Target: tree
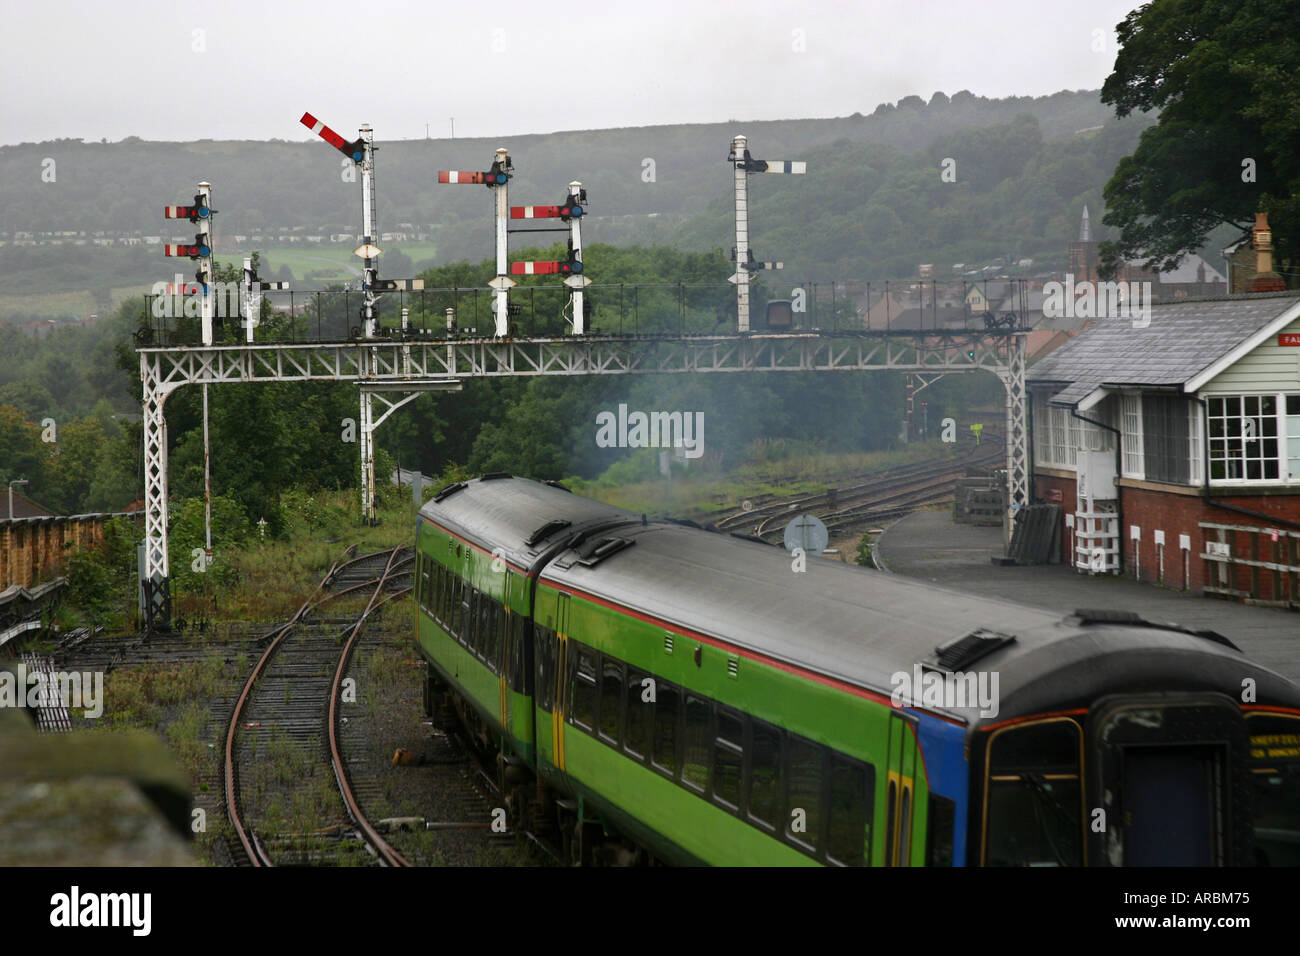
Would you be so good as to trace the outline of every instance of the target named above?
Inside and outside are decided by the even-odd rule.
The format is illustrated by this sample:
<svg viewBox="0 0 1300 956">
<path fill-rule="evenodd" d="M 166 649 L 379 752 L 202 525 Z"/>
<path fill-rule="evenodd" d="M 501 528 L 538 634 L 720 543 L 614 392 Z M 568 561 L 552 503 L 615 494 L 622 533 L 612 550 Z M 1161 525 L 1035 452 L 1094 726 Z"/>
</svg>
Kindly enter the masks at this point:
<svg viewBox="0 0 1300 956">
<path fill-rule="evenodd" d="M 1175 0 L 1154 0 L 1128 15 L 1116 29 L 1121 46 L 1113 71 L 1103 86 L 1102 97 L 1122 118 L 1135 111 L 1160 111 L 1159 122 L 1142 133 L 1136 152 L 1121 159 L 1104 191 L 1108 209 L 1102 222 L 1121 229 L 1120 239 L 1102 243 L 1103 272 L 1112 273 L 1124 259 L 1139 258 L 1150 268 L 1173 269 L 1185 253 L 1203 245 L 1209 232 L 1224 223 L 1247 229 L 1256 211 L 1268 210 L 1280 255 L 1290 259 L 1300 247 L 1300 159 L 1294 148 L 1300 137 L 1300 109 L 1294 91 L 1294 77 L 1300 70 L 1300 5 L 1247 0 L 1232 4 Z"/>
</svg>

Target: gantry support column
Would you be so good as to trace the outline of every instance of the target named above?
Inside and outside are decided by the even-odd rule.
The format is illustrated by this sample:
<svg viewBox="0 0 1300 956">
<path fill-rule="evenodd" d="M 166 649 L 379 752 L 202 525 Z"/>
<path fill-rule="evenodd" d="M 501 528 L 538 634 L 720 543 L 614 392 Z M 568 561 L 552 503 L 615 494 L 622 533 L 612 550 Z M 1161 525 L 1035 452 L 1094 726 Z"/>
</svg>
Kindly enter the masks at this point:
<svg viewBox="0 0 1300 956">
<path fill-rule="evenodd" d="M 1007 507 L 1004 523 L 1005 544 L 1010 545 L 1016 513 L 1030 502 L 1027 396 L 1026 391 L 1026 338 L 1022 335 L 1011 335 L 1006 340 L 1006 364 L 999 369 L 999 376 L 1004 385 L 1006 397 Z"/>
<path fill-rule="evenodd" d="M 143 454 L 144 458 L 145 514 L 144 562 L 140 569 L 140 583 L 145 611 L 145 629 L 150 630 L 165 630 L 171 627 L 171 611 L 169 580 L 168 529 L 167 431 L 164 410 L 166 398 L 178 385 L 161 383 L 159 371 L 160 354 L 141 352 Z"/>
</svg>

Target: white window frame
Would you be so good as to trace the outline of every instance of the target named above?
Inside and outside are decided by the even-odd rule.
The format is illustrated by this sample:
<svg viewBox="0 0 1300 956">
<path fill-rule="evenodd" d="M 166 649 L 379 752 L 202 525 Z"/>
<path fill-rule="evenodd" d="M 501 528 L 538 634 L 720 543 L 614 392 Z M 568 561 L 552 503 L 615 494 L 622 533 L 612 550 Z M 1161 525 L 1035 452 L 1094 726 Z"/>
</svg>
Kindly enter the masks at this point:
<svg viewBox="0 0 1300 956">
<path fill-rule="evenodd" d="M 1193 399 L 1190 403 L 1189 414 L 1189 479 L 1191 485 L 1202 486 L 1205 482 L 1205 463 L 1204 459 L 1205 437 L 1205 408 Z"/>
<path fill-rule="evenodd" d="M 1145 480 L 1142 418 L 1142 405 L 1140 393 L 1127 392 L 1120 395 L 1120 425 L 1122 444 L 1122 477 Z"/>
<path fill-rule="evenodd" d="M 1300 432 L 1292 436 L 1286 409 L 1287 398 L 1299 394 L 1295 391 L 1278 390 L 1274 391 L 1238 391 L 1206 394 L 1202 396 L 1206 402 L 1206 420 L 1204 424 L 1204 453 L 1209 455 L 1212 449 L 1209 424 L 1210 404 L 1217 399 L 1237 399 L 1240 413 L 1228 417 L 1235 418 L 1244 418 L 1241 400 L 1252 398 L 1262 399 L 1269 398 L 1273 399 L 1278 472 L 1278 478 L 1252 478 L 1245 476 L 1234 478 L 1218 478 L 1211 476 L 1209 480 L 1212 487 L 1267 486 L 1300 486 L 1300 473 L 1293 477 L 1289 473 L 1288 447 L 1290 438 L 1300 438 Z M 1242 461 L 1250 460 L 1243 457 Z"/>
</svg>

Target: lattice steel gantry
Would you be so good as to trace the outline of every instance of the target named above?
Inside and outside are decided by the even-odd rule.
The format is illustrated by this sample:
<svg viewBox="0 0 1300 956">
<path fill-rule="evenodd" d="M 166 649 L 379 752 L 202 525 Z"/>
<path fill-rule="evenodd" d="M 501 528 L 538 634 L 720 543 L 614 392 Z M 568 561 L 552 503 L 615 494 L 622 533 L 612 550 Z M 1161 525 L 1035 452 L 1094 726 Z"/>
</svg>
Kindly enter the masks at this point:
<svg viewBox="0 0 1300 956">
<path fill-rule="evenodd" d="M 144 438 L 145 508 L 145 594 L 149 626 L 166 628 L 170 621 L 165 400 L 173 391 L 186 385 L 283 381 L 356 381 L 364 393 L 415 393 L 435 389 L 454 389 L 465 379 L 483 377 L 805 371 L 893 371 L 937 374 L 990 371 L 1003 382 L 1006 397 L 1008 517 L 1029 502 L 1027 411 L 1025 405 L 1025 330 L 956 331 L 804 332 L 750 335 L 614 336 L 589 335 L 581 338 L 487 339 L 431 341 L 394 341 L 371 339 L 337 343 L 241 344 L 140 349 Z M 405 402 L 389 401 L 385 416 Z"/>
</svg>

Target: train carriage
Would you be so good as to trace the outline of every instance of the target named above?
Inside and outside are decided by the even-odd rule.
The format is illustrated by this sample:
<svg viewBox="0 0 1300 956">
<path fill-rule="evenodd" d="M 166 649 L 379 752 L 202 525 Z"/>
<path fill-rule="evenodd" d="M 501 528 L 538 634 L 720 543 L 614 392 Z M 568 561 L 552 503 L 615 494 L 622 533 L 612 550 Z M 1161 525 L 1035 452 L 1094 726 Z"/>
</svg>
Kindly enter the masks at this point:
<svg viewBox="0 0 1300 956">
<path fill-rule="evenodd" d="M 1126 613 L 1085 611 L 1066 616 L 816 560 L 800 573 L 781 549 L 639 516 L 524 479 L 494 478 L 449 487 L 422 509 L 417 528 L 420 557 L 419 641 L 435 691 L 451 697 L 483 741 L 500 752 L 513 799 L 531 803 L 530 819 L 555 821 L 582 861 L 603 840 L 602 858 L 717 864 L 946 865 L 1295 864 L 1300 846 L 1300 689 L 1249 660 L 1221 636 L 1150 624 Z"/>
</svg>

